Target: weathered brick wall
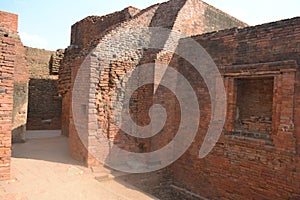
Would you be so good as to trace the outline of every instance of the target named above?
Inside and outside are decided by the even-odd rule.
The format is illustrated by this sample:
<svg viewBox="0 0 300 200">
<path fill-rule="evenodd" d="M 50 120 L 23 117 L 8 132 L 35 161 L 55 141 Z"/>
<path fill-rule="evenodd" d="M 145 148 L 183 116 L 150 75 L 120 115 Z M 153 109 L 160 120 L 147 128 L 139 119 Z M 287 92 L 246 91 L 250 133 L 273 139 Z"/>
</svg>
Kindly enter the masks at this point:
<svg viewBox="0 0 300 200">
<path fill-rule="evenodd" d="M 156 49 L 152 50 L 146 49 L 135 54 L 131 52 L 126 54 L 127 56 L 116 55 L 116 60 L 109 65 L 105 66 L 105 71 L 101 73 L 99 84 L 100 86 L 96 94 L 97 101 L 96 101 L 98 113 L 98 123 L 103 126 L 99 127 L 114 141 L 117 146 L 123 149 L 134 152 L 148 152 L 157 150 L 163 147 L 170 142 L 178 128 L 179 123 L 175 123 L 172 115 L 168 115 L 166 124 L 163 130 L 151 139 L 138 139 L 124 133 L 119 127 L 115 125 L 118 120 L 112 113 L 117 109 L 122 109 L 122 105 L 115 106 L 111 106 L 114 101 L 122 102 L 122 94 L 117 99 L 114 95 L 119 88 L 115 88 L 116 84 L 122 79 L 124 75 L 135 68 L 137 64 L 157 63 L 164 64 L 168 64 L 173 54 Z M 150 27 L 162 27 L 179 31 L 187 35 L 191 35 L 201 33 L 210 26 L 212 30 L 215 30 L 212 25 L 201 23 L 205 19 L 201 11 L 190 12 L 194 7 L 204 9 L 206 5 L 199 1 L 171 1 L 166 3 L 155 6 L 154 15 L 150 16 L 142 11 L 138 17 L 133 19 L 125 26 L 117 27 L 114 31 L 117 33 L 126 33 L 128 27 L 142 28 L 147 26 L 147 19 L 151 16 Z M 155 96 L 153 96 L 154 89 L 154 85 L 147 85 L 138 89 L 135 94 L 131 97 L 131 116 L 136 123 L 141 126 L 149 125 L 150 119 L 148 113 L 151 106 L 155 103 L 163 106 L 167 112 L 175 108 L 179 104 L 173 94 L 167 88 L 159 87 L 155 92 Z M 136 175 L 129 178 L 129 182 L 138 186 L 144 185 L 143 181 L 147 176 L 149 183 L 145 186 L 142 189 L 163 199 L 173 199 L 172 191 L 169 186 L 171 182 L 163 180 L 168 180 L 171 176 L 166 179 L 160 179 L 156 173 L 147 173 L 149 174 Z M 157 78 L 154 73 L 141 73 L 139 75 L 139 79 L 147 79 L 150 75 L 154 80 Z M 172 44 L 166 37 L 159 45 L 162 49 L 166 42 L 176 47 L 178 41 L 172 41 Z M 139 39 L 126 35 L 127 39 L 131 41 L 139 41 Z M 245 24 L 239 22 L 234 25 L 241 26 L 245 26 Z M 166 173 L 166 169 L 162 169 L 160 173 Z M 158 179 L 158 183 L 151 181 Z M 143 14 L 148 18 L 142 18 Z M 188 21 L 181 22 L 183 19 Z M 91 76 L 97 76 L 96 73 Z M 116 47 L 110 46 L 112 49 Z M 95 146 L 93 150 L 98 148 Z M 127 58 L 128 55 L 132 56 Z"/>
<path fill-rule="evenodd" d="M 174 31 L 180 31 L 188 36 L 193 35 L 198 35 L 204 33 L 221 30 L 230 28 L 235 27 L 246 27 L 247 24 L 212 6 L 206 3 L 199 0 L 188 0 L 186 1 L 178 1 L 180 2 L 184 2 L 184 6 L 180 10 L 176 18 L 176 21 L 173 28 Z M 163 17 L 161 21 L 166 21 Z"/>
<path fill-rule="evenodd" d="M 161 27 L 171 29 L 174 31 L 178 31 L 186 36 L 196 35 L 208 32 L 221 30 L 223 29 L 235 27 L 244 27 L 248 25 L 215 8 L 199 0 L 173 1 L 175 0 L 160 4 L 153 17 L 151 22 L 150 27 Z M 149 124 L 148 112 L 153 103 L 161 105 L 168 111 L 174 109 L 178 104 L 177 100 L 171 92 L 165 88 L 161 87 L 157 88 L 153 97 L 154 88 L 149 86 L 146 88 L 140 88 L 140 92 L 138 95 L 138 107 L 136 111 L 132 111 L 137 113 L 137 122 L 141 125 Z M 176 120 L 171 117 L 173 116 L 168 116 L 167 123 L 162 131 L 151 139 L 151 142 L 139 139 L 138 144 L 143 144 L 144 151 L 155 151 L 165 146 L 174 137 L 174 133 L 178 128 L 173 121 Z M 152 63 L 168 65 L 172 57 L 172 53 L 161 50 L 157 50 L 155 51 L 148 51 L 144 54 L 139 64 Z M 166 44 L 176 47 L 178 41 L 171 41 L 167 38 L 161 42 L 161 49 Z M 154 74 L 153 78 L 155 83 L 158 81 Z M 149 74 L 145 74 L 145 76 L 149 76 Z M 165 99 L 169 99 L 166 103 Z M 172 122 L 172 125 L 167 124 Z"/>
<path fill-rule="evenodd" d="M 26 128 L 25 127 L 27 115 L 27 108 L 28 98 L 27 94 L 28 88 L 28 71 L 29 71 L 24 55 L 24 50 L 23 45 L 17 33 L 18 23 L 18 19 L 17 15 L 11 14 L 4 12 L 0 12 L 1 22 L 1 28 L 7 32 L 5 36 L 9 37 L 11 33 L 14 34 L 15 47 L 16 59 L 14 60 L 15 64 L 14 73 L 14 102 L 13 111 L 12 115 L 13 115 L 12 137 L 14 142 L 24 141 Z"/>
<path fill-rule="evenodd" d="M 121 11 L 113 13 L 107 16 L 90 16 L 78 22 L 72 26 L 71 31 L 71 41 L 70 45 L 66 50 L 64 58 L 62 63 L 60 67 L 59 78 L 59 90 L 62 95 L 70 91 L 72 80 L 72 69 L 76 76 L 76 72 L 80 65 L 84 60 L 86 55 L 94 48 L 96 47 L 98 41 L 106 32 L 110 30 L 119 23 L 128 20 L 137 14 L 139 10 L 133 7 L 129 7 Z"/>
<path fill-rule="evenodd" d="M 74 83 L 78 69 L 83 62 L 87 54 L 94 48 L 95 48 L 99 39 L 104 36 L 106 31 L 110 30 L 120 22 L 125 21 L 129 19 L 135 15 L 139 10 L 134 8 L 129 7 L 122 11 L 111 14 L 109 17 L 89 17 L 75 24 L 72 28 L 72 33 L 71 46 L 66 50 L 64 58 L 60 67 L 59 78 L 59 91 L 63 98 L 62 101 L 63 108 L 62 111 L 62 134 L 69 136 L 70 149 L 73 156 L 74 157 L 80 160 L 87 161 L 87 151 L 79 139 L 75 128 L 73 123 L 72 116 L 71 104 L 72 100 L 72 84 Z M 87 29 L 91 31 L 85 32 L 83 31 Z M 92 42 L 95 40 L 96 42 Z"/>
<path fill-rule="evenodd" d="M 297 127 L 297 121 L 289 121 L 294 105 L 294 93 L 293 86 L 295 81 L 293 64 L 279 63 L 292 69 L 289 71 L 281 70 L 280 66 L 271 72 L 278 75 L 274 78 L 274 102 L 282 107 L 286 107 L 290 109 L 273 108 L 272 125 L 273 131 L 270 139 L 262 141 L 262 138 L 238 136 L 229 134 L 234 124 L 226 125 L 227 132 L 222 137 L 215 149 L 208 157 L 202 160 L 197 158 L 200 145 L 208 125 L 210 117 L 210 103 L 208 94 L 203 81 L 199 80 L 197 73 L 191 70 L 187 63 L 181 61 L 175 63 L 187 66 L 179 68 L 180 72 L 191 79 L 196 91 L 202 91 L 198 95 L 202 114 L 199 134 L 189 151 L 178 161 L 173 165 L 174 181 L 174 195 L 180 196 L 189 191 L 196 193 L 191 198 L 199 196 L 209 197 L 213 199 L 224 198 L 240 199 L 245 198 L 262 198 L 269 195 L 273 198 L 297 197 L 299 182 L 297 159 L 295 148 L 297 131 L 293 130 L 293 122 Z M 245 65 L 286 60 L 297 60 L 298 46 L 294 43 L 297 33 L 291 38 L 281 39 L 286 35 L 286 31 L 294 31 L 293 22 L 279 23 L 240 30 L 223 31 L 216 33 L 195 37 L 212 55 L 218 66 Z M 98 120 L 103 129 L 109 131 L 105 134 L 114 139 L 121 147 L 135 151 L 147 151 L 148 142 L 136 141 L 126 138 L 125 143 L 119 141 L 124 140 L 123 134 L 111 123 L 113 107 L 109 107 L 109 103 L 114 100 L 113 96 L 115 84 L 124 73 L 134 67 L 136 63 L 142 63 L 156 60 L 158 56 L 163 55 L 159 52 L 146 53 L 142 52 L 143 56 L 137 55 L 128 61 L 124 57 L 120 60 L 110 64 L 104 63 L 106 70 L 101 75 L 100 80 L 94 79 L 98 74 L 97 68 L 92 76 L 95 85 L 100 84 L 96 98 L 99 113 Z M 188 10 L 178 8 L 181 4 L 166 3 L 141 12 L 138 16 L 127 22 L 116 26 L 110 33 L 121 33 L 131 27 L 143 27 L 148 23 L 152 26 L 175 27 L 192 35 L 202 30 L 198 29 L 194 33 L 194 28 L 185 28 L 184 24 L 180 25 L 180 16 L 183 20 Z M 62 86 L 62 91 L 66 91 L 65 102 L 66 106 L 70 106 L 71 95 L 68 91 L 72 86 L 78 67 L 83 61 L 86 54 L 91 47 L 84 50 L 73 48 L 68 51 L 69 55 L 66 60 L 69 68 L 65 66 L 69 75 L 62 74 L 62 83 L 65 79 L 67 84 Z M 71 109 L 67 109 L 65 118 L 69 126 L 65 129 L 70 133 L 71 150 L 74 157 L 85 160 L 89 159 L 86 151 L 79 142 L 73 122 Z M 137 112 L 137 123 L 146 124 L 149 120 L 147 113 L 149 106 L 141 105 L 145 102 L 140 101 L 133 112 Z M 244 73 L 243 69 L 264 68 L 263 73 L 269 74 L 271 64 L 266 64 L 266 67 L 260 65 L 254 66 L 239 66 L 238 74 Z M 145 86 L 138 95 L 137 100 L 140 100 L 139 96 L 152 98 L 153 87 Z M 166 137 L 161 139 L 154 138 L 151 142 L 156 149 L 168 142 Z M 167 90 L 160 89 L 157 91 L 158 97 L 157 102 L 163 102 L 160 98 L 166 97 Z M 228 114 L 228 118 L 234 116 L 235 100 L 229 99 L 231 109 Z M 230 82 L 232 78 L 225 81 L 228 90 L 233 86 Z M 171 124 L 165 129 L 170 133 L 174 131 L 174 127 L 167 129 L 175 124 Z M 290 51 L 285 50 L 286 45 L 291 47 Z M 89 104 L 88 99 L 84 99 L 85 105 Z M 168 63 L 170 59 L 165 59 L 162 63 Z M 209 10 L 207 16 L 214 16 Z M 179 122 L 176 114 L 174 121 Z M 266 177 L 272 177 L 267 182 Z M 199 24 L 195 23 L 195 27 L 199 27 Z M 186 170 L 192 172 L 187 175 Z M 89 164 L 94 163 L 90 159 Z M 104 40 L 110 38 L 105 36 Z M 207 21 L 212 21 L 210 17 Z"/>
<path fill-rule="evenodd" d="M 57 88 L 57 79 L 30 79 L 29 86 L 29 107 L 28 111 L 27 130 L 60 130 L 61 126 L 61 100 L 58 95 Z"/>
<path fill-rule="evenodd" d="M 28 99 L 28 111 L 27 126 L 26 124 L 28 130 L 56 130 L 61 129 L 61 100 L 58 94 L 58 75 L 51 73 L 51 67 L 57 67 L 61 56 L 60 51 L 54 52 L 41 49 L 26 47 L 25 50 L 26 59 L 30 68 L 29 92 Z"/>
<path fill-rule="evenodd" d="M 13 33 L 17 33 L 18 29 L 18 16 L 14 14 L 9 13 L 4 11 L 1 11 L 0 15 L 1 19 L 1 29 L 6 31 L 5 35 L 6 34 Z"/>
<path fill-rule="evenodd" d="M 251 131 L 260 132 L 258 133 L 266 134 L 270 133 L 272 129 L 272 115 L 273 103 L 274 77 L 263 77 L 265 78 L 260 78 L 236 79 L 236 103 L 237 101 L 236 109 L 236 113 L 235 126 L 236 130 L 241 130 L 246 132 Z"/>
<path fill-rule="evenodd" d="M 73 55 L 76 55 L 77 49 L 72 49 L 66 51 L 64 58 L 62 61 L 59 72 L 59 93 L 61 94 L 62 98 L 62 114 L 61 118 L 62 122 L 62 134 L 67 136 L 71 135 L 69 129 L 71 118 L 71 94 L 71 81 L 72 73 L 71 69 L 74 69 L 73 74 L 76 72 L 74 67 L 79 66 L 83 62 L 84 58 L 79 56 L 79 54 L 77 58 Z M 71 145 L 72 140 L 70 136 L 69 140 Z M 78 146 L 80 145 L 76 145 L 74 146 Z"/>
<path fill-rule="evenodd" d="M 172 183 L 170 178 L 171 176 L 171 170 L 168 168 L 162 170 L 158 170 L 154 172 L 145 173 L 141 174 L 130 174 L 123 176 L 119 177 L 120 180 L 127 182 L 143 191 L 144 191 L 162 200 L 172 200 L 174 195 L 171 187 L 169 187 Z"/>
<path fill-rule="evenodd" d="M 25 49 L 19 37 L 17 40 L 16 38 L 16 59 L 14 73 L 14 96 L 13 119 L 13 125 L 12 138 L 13 142 L 24 142 L 25 140 L 25 135 L 27 118 L 28 102 L 28 94 L 29 68 L 27 62 L 25 58 Z"/>
<path fill-rule="evenodd" d="M 52 54 L 49 62 L 50 71 L 50 75 L 58 75 L 61 61 L 63 60 L 64 56 L 64 49 L 60 49 L 56 50 L 56 52 Z"/>
<path fill-rule="evenodd" d="M 124 10 L 107 15 L 103 16 L 90 16 L 72 25 L 71 32 L 71 46 L 77 46 L 77 48 L 81 48 L 81 49 L 89 47 L 90 42 L 95 39 L 95 36 L 99 35 L 102 33 L 111 26 L 129 19 L 133 16 L 137 14 L 140 10 L 136 8 L 132 7 L 129 7 L 125 9 Z"/>
<path fill-rule="evenodd" d="M 25 51 L 26 59 L 30 68 L 30 78 L 43 79 L 50 77 L 49 71 L 50 61 L 51 56 L 55 53 L 55 52 L 42 49 L 27 47 L 25 47 Z M 54 77 L 56 76 L 51 76 Z"/>
<path fill-rule="evenodd" d="M 13 87 L 14 81 L 13 77 L 16 55 L 16 41 L 18 38 L 17 32 L 18 22 L 18 17 L 17 15 L 1 11 L 0 14 L 0 72 L 0 180 L 5 180 L 10 178 L 10 165 L 11 149 L 12 121 L 13 99 Z"/>
<path fill-rule="evenodd" d="M 192 37 L 206 49 L 221 70 L 228 95 L 227 118 L 223 133 L 217 144 L 209 155 L 203 159 L 197 157 L 210 120 L 210 103 L 208 91 L 204 83 L 190 64 L 181 59 L 174 58 L 172 62 L 184 76 L 188 78 L 195 91 L 203 91 L 197 94 L 201 113 L 200 127 L 194 142 L 187 152 L 173 165 L 173 183 L 181 194 L 195 193 L 194 200 L 203 197 L 210 199 L 296 199 L 300 198 L 299 150 L 299 141 L 300 137 L 299 120 L 299 70 L 300 62 L 299 57 L 300 45 L 300 18 L 276 22 L 259 26 L 240 29 L 235 29 Z M 267 78 L 274 77 L 273 87 L 272 128 L 270 139 L 264 139 L 258 138 L 254 135 L 235 135 L 231 132 L 235 130 L 234 121 L 236 114 L 236 84 L 237 79 L 256 77 Z M 254 106 L 256 102 L 248 102 Z"/>
<path fill-rule="evenodd" d="M 70 146 L 73 157 L 82 160 L 87 160 L 91 164 L 94 162 L 92 158 L 89 160 L 86 149 L 78 137 L 76 129 L 74 125 L 71 107 L 72 97 L 72 88 L 77 74 L 77 70 L 88 54 L 99 42 L 104 41 L 114 35 L 132 30 L 134 28 L 157 27 L 162 27 L 183 32 L 187 35 L 193 35 L 209 31 L 236 26 L 245 26 L 245 24 L 216 9 L 211 7 L 200 1 L 188 0 L 190 1 L 174 0 L 169 2 L 152 6 L 136 14 L 138 10 L 131 8 L 133 14 L 128 15 L 128 9 L 102 17 L 88 17 L 72 26 L 71 45 L 66 51 L 60 70 L 59 87 L 60 92 L 63 97 L 62 130 L 63 134 L 69 135 Z M 121 132 L 114 122 L 115 120 L 112 113 L 115 108 L 110 106 L 115 97 L 114 95 L 115 91 L 114 87 L 127 71 L 133 69 L 136 65 L 151 62 L 155 62 L 156 59 L 166 64 L 169 62 L 172 55 L 166 56 L 166 52 L 154 51 L 149 51 L 145 53 L 142 51 L 133 53 L 128 58 L 125 56 L 110 64 L 102 63 L 105 69 L 99 77 L 97 67 L 91 71 L 97 73 L 90 76 L 100 78 L 92 81 L 90 84 L 95 85 L 101 84 L 96 93 L 96 105 L 98 114 L 98 120 L 100 127 L 109 138 L 113 140 L 125 149 L 130 149 L 138 152 L 151 150 L 149 140 L 136 139 Z M 152 103 L 153 95 L 153 85 L 148 88 L 141 88 L 139 93 L 134 101 L 139 102 L 138 105 L 133 105 L 133 116 L 138 124 L 147 124 L 150 119 L 143 117 L 148 114 L 149 107 Z M 87 99 L 81 99 L 77 101 L 87 102 Z M 206 10 L 212 10 L 207 15 Z M 168 38 L 166 38 L 161 45 L 165 43 Z M 118 47 L 107 47 L 112 49 Z M 90 97 L 94 95 L 87 93 Z M 143 101 L 138 100 L 143 97 Z M 84 120 L 80 124 L 83 126 Z M 130 40 L 135 40 L 135 38 L 131 38 Z M 217 21 L 220 19 L 224 21 Z M 90 131 L 97 131 L 88 129 Z"/>
<path fill-rule="evenodd" d="M 61 55 L 56 55 L 60 52 L 54 52 L 41 49 L 27 47 L 23 47 L 22 42 L 18 38 L 16 45 L 16 54 L 17 52 L 14 80 L 14 97 L 13 120 L 13 142 L 24 142 L 26 139 L 25 133 L 26 129 L 60 129 L 61 125 L 60 115 L 61 111 L 61 105 L 57 90 L 57 82 L 58 76 L 56 75 L 51 76 L 50 73 L 52 65 L 58 67 Z"/>
</svg>

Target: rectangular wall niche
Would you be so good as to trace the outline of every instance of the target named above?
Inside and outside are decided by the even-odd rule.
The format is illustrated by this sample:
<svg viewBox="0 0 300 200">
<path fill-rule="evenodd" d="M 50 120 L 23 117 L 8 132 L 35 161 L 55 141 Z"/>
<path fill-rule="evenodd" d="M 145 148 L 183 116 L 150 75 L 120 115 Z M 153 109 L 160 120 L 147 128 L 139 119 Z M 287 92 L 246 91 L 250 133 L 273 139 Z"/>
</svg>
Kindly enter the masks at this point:
<svg viewBox="0 0 300 200">
<path fill-rule="evenodd" d="M 274 77 L 262 77 L 256 78 L 235 78 L 236 94 L 236 103 L 235 132 L 242 134 L 245 136 L 253 137 L 263 139 L 268 139 L 272 131 L 272 119 L 273 97 L 274 81 Z"/>
</svg>

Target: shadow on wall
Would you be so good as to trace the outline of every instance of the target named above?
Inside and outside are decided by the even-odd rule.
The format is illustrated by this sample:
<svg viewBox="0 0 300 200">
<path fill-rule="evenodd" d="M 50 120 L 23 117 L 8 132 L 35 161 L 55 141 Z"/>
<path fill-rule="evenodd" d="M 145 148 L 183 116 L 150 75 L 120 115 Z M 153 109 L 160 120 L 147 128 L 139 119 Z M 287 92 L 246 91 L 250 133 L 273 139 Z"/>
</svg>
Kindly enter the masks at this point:
<svg viewBox="0 0 300 200">
<path fill-rule="evenodd" d="M 58 95 L 57 84 L 57 80 L 53 79 L 30 79 L 29 86 L 28 112 L 27 123 L 27 130 L 57 130 L 61 129 L 61 99 Z"/>
<path fill-rule="evenodd" d="M 15 143 L 24 143 L 26 140 L 26 134 L 25 136 L 26 129 L 26 125 L 23 125 L 19 126 L 13 129 L 12 132 L 12 142 Z"/>
<path fill-rule="evenodd" d="M 14 97 L 13 101 L 14 103 L 12 116 L 13 122 L 12 139 L 13 143 L 24 142 L 25 142 L 25 137 L 26 125 L 27 117 L 28 97 L 28 83 L 26 82 L 14 82 Z"/>
</svg>

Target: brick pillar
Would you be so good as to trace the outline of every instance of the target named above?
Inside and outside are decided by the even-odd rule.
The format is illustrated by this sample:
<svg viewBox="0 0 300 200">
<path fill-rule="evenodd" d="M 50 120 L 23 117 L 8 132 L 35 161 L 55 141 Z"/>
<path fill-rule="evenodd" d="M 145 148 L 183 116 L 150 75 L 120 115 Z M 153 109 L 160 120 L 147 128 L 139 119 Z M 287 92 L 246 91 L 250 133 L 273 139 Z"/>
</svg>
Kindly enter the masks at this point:
<svg viewBox="0 0 300 200">
<path fill-rule="evenodd" d="M 11 139 L 12 121 L 13 99 L 13 87 L 14 89 L 13 79 L 15 60 L 15 38 L 17 37 L 16 33 L 17 21 L 17 15 L 12 14 L 4 12 L 0 12 L 0 180 L 6 180 L 10 178 L 10 169 L 11 147 Z"/>
</svg>

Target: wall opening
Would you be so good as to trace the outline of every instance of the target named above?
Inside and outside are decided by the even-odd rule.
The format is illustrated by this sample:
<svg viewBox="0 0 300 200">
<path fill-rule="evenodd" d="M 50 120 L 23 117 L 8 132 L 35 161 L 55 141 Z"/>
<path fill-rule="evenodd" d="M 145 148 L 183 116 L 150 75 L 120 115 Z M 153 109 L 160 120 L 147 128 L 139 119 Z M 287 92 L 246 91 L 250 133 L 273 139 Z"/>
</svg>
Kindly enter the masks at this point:
<svg viewBox="0 0 300 200">
<path fill-rule="evenodd" d="M 246 136 L 258 138 L 263 139 L 269 139 L 272 131 L 273 98 L 274 94 L 273 92 L 274 88 L 274 77 L 256 77 L 254 78 L 239 78 L 235 79 L 236 95 L 236 103 L 235 132 L 244 134 Z"/>
<path fill-rule="evenodd" d="M 26 130 L 61 130 L 61 100 L 58 94 L 57 89 L 57 80 L 53 79 L 35 79 L 31 78 L 29 82 L 28 109 L 27 123 Z"/>
</svg>

